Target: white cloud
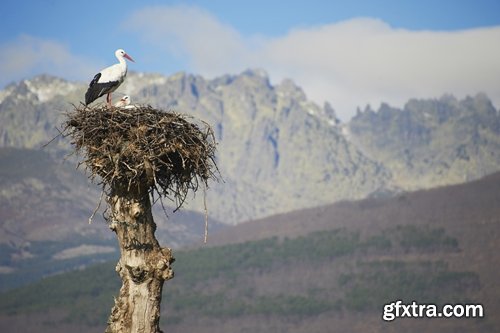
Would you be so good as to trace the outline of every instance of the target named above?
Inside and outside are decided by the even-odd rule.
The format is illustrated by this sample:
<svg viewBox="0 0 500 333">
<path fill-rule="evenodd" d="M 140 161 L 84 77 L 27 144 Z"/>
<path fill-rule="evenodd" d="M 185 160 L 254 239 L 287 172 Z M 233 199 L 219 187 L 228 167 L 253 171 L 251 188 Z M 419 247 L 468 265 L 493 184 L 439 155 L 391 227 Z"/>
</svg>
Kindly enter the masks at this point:
<svg viewBox="0 0 500 333">
<path fill-rule="evenodd" d="M 352 116 L 357 106 L 363 107 L 369 103 L 376 108 L 381 101 L 400 106 L 411 97 L 438 97 L 445 93 L 452 93 L 459 97 L 480 92 L 486 92 L 496 105 L 500 105 L 500 27 L 474 29 L 448 32 L 432 31 L 412 31 L 393 28 L 381 20 L 370 18 L 358 18 L 326 25 L 293 29 L 286 35 L 280 37 L 244 36 L 230 26 L 221 22 L 211 14 L 197 7 L 181 6 L 159 6 L 137 11 L 126 24 L 154 46 L 160 47 L 164 51 L 187 59 L 190 72 L 211 76 L 238 72 L 247 68 L 258 67 L 266 69 L 274 82 L 288 77 L 304 88 L 308 96 L 319 103 L 328 100 L 345 121 Z"/>
<path fill-rule="evenodd" d="M 74 55 L 69 51 L 68 47 L 56 41 L 44 39 L 27 35 L 21 35 L 13 41 L 0 45 L 0 71 L 2 74 L 0 78 L 0 87 L 13 81 L 39 74 L 46 73 L 63 77 L 70 79 L 85 79 L 90 78 L 98 67 L 86 58 Z"/>
<path fill-rule="evenodd" d="M 294 78 L 304 86 L 309 96 L 316 100 L 330 100 L 333 106 L 338 108 L 344 119 L 352 115 L 356 105 L 370 103 L 376 106 L 382 101 L 401 106 L 410 97 L 434 97 L 446 93 L 452 93 L 460 97 L 465 95 L 485 91 L 499 106 L 500 100 L 500 58 L 500 27 L 492 29 L 480 29 L 452 32 L 411 31 L 394 29 L 380 21 L 369 19 L 358 19 L 317 28 L 290 32 L 286 37 L 269 42 L 267 53 L 272 56 L 273 62 L 272 66 L 279 66 L 281 76 L 290 68 L 294 68 Z"/>
</svg>

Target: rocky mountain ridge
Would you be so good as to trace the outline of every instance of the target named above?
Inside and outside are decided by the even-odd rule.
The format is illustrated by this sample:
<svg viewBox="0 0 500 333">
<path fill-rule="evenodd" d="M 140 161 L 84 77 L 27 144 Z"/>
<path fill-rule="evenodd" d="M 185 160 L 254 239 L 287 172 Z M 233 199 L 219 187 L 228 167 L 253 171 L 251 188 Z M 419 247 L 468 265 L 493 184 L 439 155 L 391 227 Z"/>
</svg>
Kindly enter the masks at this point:
<svg viewBox="0 0 500 333">
<path fill-rule="evenodd" d="M 454 184 L 472 180 L 499 170 L 500 164 L 500 115 L 486 95 L 480 93 L 474 97 L 467 97 L 461 101 L 450 95 L 445 95 L 438 99 L 428 100 L 411 100 L 400 110 L 383 103 L 377 112 L 368 108 L 363 112 L 359 112 L 346 126 L 350 139 L 372 159 L 380 161 L 391 170 L 394 183 L 405 190 L 410 190 Z"/>
<path fill-rule="evenodd" d="M 219 143 L 217 160 L 224 182 L 212 185 L 207 198 L 211 216 L 225 223 L 233 224 L 282 212 L 345 200 L 350 200 L 396 192 L 456 183 L 478 178 L 499 169 L 500 162 L 498 129 L 499 115 L 485 95 L 479 95 L 460 101 L 450 96 L 432 100 L 410 100 L 402 111 L 383 104 L 377 112 L 368 108 L 353 118 L 349 123 L 341 124 L 330 105 L 319 106 L 309 100 L 300 87 L 288 79 L 274 86 L 264 70 L 248 70 L 237 75 L 226 75 L 209 80 L 197 75 L 178 73 L 168 77 L 158 74 L 131 73 L 124 84 L 115 95 L 130 94 L 133 103 L 150 104 L 157 107 L 191 115 L 212 125 Z M 0 92 L 0 147 L 39 148 L 57 134 L 66 111 L 81 101 L 87 85 L 44 75 L 10 85 Z M 66 139 L 58 138 L 45 149 L 58 158 L 65 156 L 71 149 Z M 189 203 L 188 209 L 203 211 L 200 195 Z"/>
</svg>

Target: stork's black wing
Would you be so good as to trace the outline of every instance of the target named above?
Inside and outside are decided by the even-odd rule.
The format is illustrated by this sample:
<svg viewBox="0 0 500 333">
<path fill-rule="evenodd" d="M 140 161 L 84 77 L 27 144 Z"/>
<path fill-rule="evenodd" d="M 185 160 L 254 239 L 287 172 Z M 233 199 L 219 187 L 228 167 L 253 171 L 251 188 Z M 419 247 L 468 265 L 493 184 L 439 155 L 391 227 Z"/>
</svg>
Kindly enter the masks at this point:
<svg viewBox="0 0 500 333">
<path fill-rule="evenodd" d="M 101 73 L 97 73 L 92 80 L 89 85 L 89 87 L 85 95 L 85 104 L 87 105 L 91 103 L 95 100 L 100 97 L 101 88 L 100 90 L 98 87 L 98 82 L 101 76 Z"/>
<path fill-rule="evenodd" d="M 101 73 L 97 73 L 92 80 L 89 85 L 89 87 L 91 87 L 96 84 L 99 80 L 102 74 Z"/>
<path fill-rule="evenodd" d="M 85 104 L 87 105 L 91 103 L 100 97 L 106 94 L 115 90 L 120 83 L 119 81 L 102 82 L 98 82 L 101 76 L 101 73 L 97 73 L 94 77 L 92 81 L 90 82 L 89 87 L 85 95 Z"/>
</svg>

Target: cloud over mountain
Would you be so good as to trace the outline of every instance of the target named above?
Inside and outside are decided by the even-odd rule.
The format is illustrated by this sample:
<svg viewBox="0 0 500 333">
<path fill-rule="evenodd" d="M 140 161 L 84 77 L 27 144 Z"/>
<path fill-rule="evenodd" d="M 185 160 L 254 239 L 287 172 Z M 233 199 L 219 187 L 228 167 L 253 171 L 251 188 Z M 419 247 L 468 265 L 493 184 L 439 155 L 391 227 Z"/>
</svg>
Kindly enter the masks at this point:
<svg viewBox="0 0 500 333">
<path fill-rule="evenodd" d="M 56 40 L 48 39 L 27 35 L 21 35 L 9 42 L 0 45 L 0 73 L 2 73 L 0 80 L 0 87 L 13 81 L 22 78 L 26 78 L 35 75 L 48 73 L 52 75 L 61 76 L 67 79 L 78 80 L 91 76 L 100 65 L 87 58 L 72 53 L 68 46 Z"/>
<path fill-rule="evenodd" d="M 148 70 L 165 74 L 183 70 L 212 78 L 228 73 L 235 74 L 250 68 L 263 68 L 269 73 L 273 84 L 278 84 L 283 78 L 290 78 L 303 87 L 308 97 L 318 103 L 328 100 L 344 122 L 353 116 L 358 106 L 369 104 L 376 108 L 383 101 L 400 108 L 410 98 L 428 98 L 448 93 L 463 99 L 466 94 L 486 93 L 492 100 L 496 107 L 500 106 L 500 42 L 500 26 L 448 31 L 412 30 L 397 28 L 377 18 L 361 17 L 318 25 L 296 26 L 281 35 L 244 33 L 206 9 L 191 5 L 141 7 L 123 16 L 120 28 L 94 41 L 98 44 L 81 49 L 76 45 L 71 46 L 58 39 L 49 39 L 32 33 L 15 36 L 0 45 L 0 86 L 25 78 L 44 73 L 87 82 L 96 71 L 114 61 L 107 50 L 97 60 L 88 56 L 87 49 L 92 46 L 99 49 L 136 46 L 131 51 L 138 60 L 133 69 L 140 71 Z"/>
<path fill-rule="evenodd" d="M 207 11 L 194 6 L 158 6 L 141 9 L 127 19 L 128 29 L 161 52 L 172 53 L 185 58 L 190 71 L 213 77 L 228 72 L 238 72 L 250 67 L 266 68 L 276 82 L 286 77 L 292 78 L 302 86 L 310 98 L 318 102 L 330 101 L 340 117 L 346 120 L 354 114 L 356 107 L 368 102 L 376 106 L 383 100 L 399 106 L 411 97 L 428 97 L 450 92 L 461 98 L 470 93 L 485 92 L 490 96 L 496 105 L 500 104 L 500 92 L 497 88 L 500 84 L 500 27 L 481 28 L 458 31 L 414 31 L 395 28 L 380 20 L 373 18 L 356 18 L 345 21 L 316 26 L 306 26 L 293 29 L 283 36 L 245 36 Z"/>
</svg>

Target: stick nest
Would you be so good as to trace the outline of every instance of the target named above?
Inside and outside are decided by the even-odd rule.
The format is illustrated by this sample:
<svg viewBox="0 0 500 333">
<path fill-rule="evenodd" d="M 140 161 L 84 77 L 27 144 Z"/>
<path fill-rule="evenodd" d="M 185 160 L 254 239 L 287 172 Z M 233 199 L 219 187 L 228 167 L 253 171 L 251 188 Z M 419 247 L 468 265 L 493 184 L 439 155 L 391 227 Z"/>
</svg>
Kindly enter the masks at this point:
<svg viewBox="0 0 500 333">
<path fill-rule="evenodd" d="M 149 106 L 139 106 L 130 109 L 126 109 L 103 106 L 91 107 L 82 106 L 75 106 L 74 111 L 68 113 L 63 133 L 71 138 L 77 153 L 83 154 L 84 159 L 79 165 L 84 164 L 90 173 L 89 178 L 108 188 L 127 186 L 129 188 L 146 184 L 149 193 L 157 192 L 160 197 L 166 197 L 175 200 L 177 207 L 181 206 L 190 190 L 197 191 L 201 181 L 206 187 L 209 179 L 217 179 L 215 158 L 216 144 L 213 131 L 207 123 L 203 122 L 199 125 L 189 121 L 187 116 L 171 112 L 162 111 Z"/>
</svg>

